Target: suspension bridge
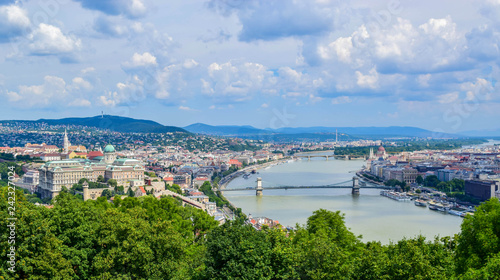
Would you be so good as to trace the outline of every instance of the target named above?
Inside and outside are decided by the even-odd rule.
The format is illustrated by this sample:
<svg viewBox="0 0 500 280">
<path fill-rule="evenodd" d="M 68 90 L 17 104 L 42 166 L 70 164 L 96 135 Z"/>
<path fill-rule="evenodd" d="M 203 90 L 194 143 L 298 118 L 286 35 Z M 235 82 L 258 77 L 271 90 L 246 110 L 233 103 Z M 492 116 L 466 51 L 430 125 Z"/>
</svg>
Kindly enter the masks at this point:
<svg viewBox="0 0 500 280">
<path fill-rule="evenodd" d="M 359 178 L 355 176 L 352 180 L 326 185 L 317 185 L 313 186 L 307 185 L 299 185 L 295 186 L 283 185 L 270 184 L 271 186 L 265 188 L 265 190 L 277 190 L 282 189 L 286 190 L 301 189 L 321 189 L 344 188 L 352 188 L 352 195 L 359 195 L 359 188 L 374 189 L 393 189 L 393 187 L 375 184 L 359 180 Z M 262 184 L 262 179 L 257 177 L 256 187 L 245 187 L 226 189 L 219 190 L 223 192 L 230 191 L 244 191 L 255 190 L 257 196 L 263 195 L 264 188 Z"/>
<path fill-rule="evenodd" d="M 311 160 L 311 158 L 320 157 L 326 158 L 327 161 L 331 156 L 332 159 L 335 155 L 334 154 L 326 155 L 319 155 L 313 154 L 311 155 L 305 154 L 303 155 L 294 155 L 294 157 L 299 158 L 308 158 L 306 159 Z"/>
</svg>

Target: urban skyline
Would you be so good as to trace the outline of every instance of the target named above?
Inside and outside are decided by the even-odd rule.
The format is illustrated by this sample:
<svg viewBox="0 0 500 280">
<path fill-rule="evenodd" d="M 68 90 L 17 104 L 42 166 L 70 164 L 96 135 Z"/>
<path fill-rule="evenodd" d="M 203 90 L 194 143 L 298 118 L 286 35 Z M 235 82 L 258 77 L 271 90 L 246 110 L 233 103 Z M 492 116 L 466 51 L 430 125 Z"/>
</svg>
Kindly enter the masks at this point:
<svg viewBox="0 0 500 280">
<path fill-rule="evenodd" d="M 500 5 L 495 1 L 386 2 L 376 3 L 361 0 L 344 3 L 337 1 L 180 1 L 116 0 L 103 5 L 100 1 L 78 0 L 56 0 L 49 3 L 34 1 L 1 1 L 0 18 L 3 26 L 0 32 L 0 94 L 5 100 L 0 106 L 4 119 L 32 119 L 94 116 L 101 113 L 154 120 L 166 125 L 184 126 L 199 122 L 215 125 L 250 125 L 261 128 L 271 127 L 340 126 L 379 126 L 406 125 L 451 133 L 491 127 L 489 120 L 498 116 L 498 37 Z"/>
</svg>

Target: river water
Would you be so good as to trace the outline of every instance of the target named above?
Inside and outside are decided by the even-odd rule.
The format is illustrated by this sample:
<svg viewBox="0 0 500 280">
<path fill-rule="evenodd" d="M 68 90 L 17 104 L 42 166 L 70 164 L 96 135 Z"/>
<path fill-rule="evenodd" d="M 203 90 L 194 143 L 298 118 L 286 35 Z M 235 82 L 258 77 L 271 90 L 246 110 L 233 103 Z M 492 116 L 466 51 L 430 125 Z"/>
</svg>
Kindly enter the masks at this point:
<svg viewBox="0 0 500 280">
<path fill-rule="evenodd" d="M 380 241 L 384 244 L 421 234 L 429 239 L 439 236 L 451 236 L 459 232 L 462 218 L 429 210 L 425 208 L 415 206 L 412 202 L 399 202 L 379 195 L 380 189 L 361 189 L 361 194 L 357 197 L 351 196 L 351 189 L 315 189 L 285 190 L 265 190 L 266 186 L 291 185 L 326 185 L 348 181 L 355 175 L 354 171 L 360 170 L 364 163 L 364 160 L 340 160 L 320 158 L 313 158 L 309 161 L 306 159 L 278 165 L 258 170 L 259 174 L 252 175 L 247 179 L 240 177 L 230 182 L 227 188 L 255 187 L 257 176 L 262 178 L 264 191 L 262 197 L 257 197 L 254 191 L 244 191 L 224 192 L 224 196 L 245 213 L 257 217 L 265 216 L 279 221 L 281 225 L 290 226 L 306 223 L 307 219 L 315 211 L 321 208 L 333 211 L 340 211 L 345 214 L 345 223 L 355 235 L 362 235 L 362 241 Z M 341 185 L 352 185 L 351 181 Z"/>
</svg>

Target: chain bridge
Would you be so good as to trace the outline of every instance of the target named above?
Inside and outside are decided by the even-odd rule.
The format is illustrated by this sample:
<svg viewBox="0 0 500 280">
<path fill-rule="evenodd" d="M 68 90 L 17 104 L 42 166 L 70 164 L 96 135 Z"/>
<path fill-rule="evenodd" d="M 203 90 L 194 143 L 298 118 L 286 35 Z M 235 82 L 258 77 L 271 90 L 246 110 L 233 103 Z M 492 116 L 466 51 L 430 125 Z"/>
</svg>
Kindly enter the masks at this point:
<svg viewBox="0 0 500 280">
<path fill-rule="evenodd" d="M 375 184 L 358 180 L 360 179 L 356 176 L 350 180 L 342 182 L 326 185 L 314 185 L 316 186 L 302 185 L 294 186 L 270 184 L 271 186 L 265 188 L 267 190 L 272 190 L 283 189 L 287 190 L 300 189 L 318 189 L 341 188 L 352 188 L 352 195 L 359 195 L 359 188 L 378 189 L 393 189 L 393 187 Z M 261 178 L 257 178 L 256 187 L 246 187 L 226 189 L 219 190 L 223 192 L 232 191 L 244 191 L 255 190 L 257 196 L 263 195 L 264 188 L 261 182 L 263 182 Z"/>
</svg>

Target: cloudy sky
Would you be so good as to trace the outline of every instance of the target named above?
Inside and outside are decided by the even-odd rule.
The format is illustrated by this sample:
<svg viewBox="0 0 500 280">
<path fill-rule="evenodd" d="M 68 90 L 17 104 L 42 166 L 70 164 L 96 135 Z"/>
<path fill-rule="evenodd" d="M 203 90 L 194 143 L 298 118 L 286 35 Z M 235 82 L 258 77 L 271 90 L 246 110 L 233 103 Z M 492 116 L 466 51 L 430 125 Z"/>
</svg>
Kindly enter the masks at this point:
<svg viewBox="0 0 500 280">
<path fill-rule="evenodd" d="M 496 80 L 499 74 L 500 0 L 383 1 L 287 0 L 181 0 L 177 1 L 143 0 L 0 0 L 0 119 L 31 119 L 97 115 L 102 113 L 154 120 L 167 125 L 184 126 L 193 123 L 251 125 L 261 128 L 291 126 L 376 126 L 405 125 L 449 132 L 500 127 L 496 121 L 500 116 L 500 90 Z"/>
</svg>

